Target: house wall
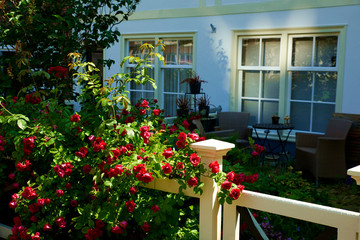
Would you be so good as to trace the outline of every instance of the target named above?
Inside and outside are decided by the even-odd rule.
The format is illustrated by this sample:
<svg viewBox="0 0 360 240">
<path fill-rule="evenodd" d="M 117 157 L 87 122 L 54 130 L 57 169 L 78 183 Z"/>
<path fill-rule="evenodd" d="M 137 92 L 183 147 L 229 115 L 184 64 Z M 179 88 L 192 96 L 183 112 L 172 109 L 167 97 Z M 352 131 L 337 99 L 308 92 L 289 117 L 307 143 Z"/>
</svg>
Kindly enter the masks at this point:
<svg viewBox="0 0 360 240">
<path fill-rule="evenodd" d="M 345 55 L 342 90 L 343 96 L 337 102 L 340 107 L 336 108 L 341 112 L 360 114 L 360 81 L 358 71 L 360 63 L 360 30 L 359 26 L 360 18 L 360 1 L 345 0 L 341 2 L 346 6 L 338 6 L 338 1 L 326 1 L 330 6 L 323 6 L 321 1 L 291 1 L 290 6 L 288 1 L 271 1 L 267 0 L 257 1 L 250 7 L 248 1 L 243 0 L 244 6 L 243 11 L 240 4 L 233 4 L 237 1 L 231 0 L 168 1 L 162 0 L 142 0 L 136 13 L 126 22 L 121 23 L 118 28 L 122 34 L 128 35 L 166 33 L 187 33 L 192 32 L 196 33 L 196 57 L 195 68 L 199 75 L 209 83 L 203 85 L 204 92 L 210 96 L 211 103 L 217 106 L 221 104 L 223 111 L 232 110 L 234 99 L 230 98 L 231 86 L 230 79 L 231 61 L 234 57 L 233 32 L 239 30 L 270 30 L 304 28 L 339 26 L 345 26 L 346 30 Z M 116 65 L 106 72 L 107 77 L 121 71 L 120 67 L 121 51 L 125 47 L 117 43 L 106 51 L 106 57 L 116 60 Z M 264 6 L 272 2 L 276 5 L 267 12 Z M 216 32 L 212 34 L 210 23 L 216 27 Z M 165 10 L 173 7 L 177 10 Z M 306 3 L 311 8 L 307 10 Z M 233 13 L 237 8 L 239 13 Z M 256 10 L 259 5 L 263 7 Z M 147 9 L 152 11 L 143 11 Z"/>
</svg>

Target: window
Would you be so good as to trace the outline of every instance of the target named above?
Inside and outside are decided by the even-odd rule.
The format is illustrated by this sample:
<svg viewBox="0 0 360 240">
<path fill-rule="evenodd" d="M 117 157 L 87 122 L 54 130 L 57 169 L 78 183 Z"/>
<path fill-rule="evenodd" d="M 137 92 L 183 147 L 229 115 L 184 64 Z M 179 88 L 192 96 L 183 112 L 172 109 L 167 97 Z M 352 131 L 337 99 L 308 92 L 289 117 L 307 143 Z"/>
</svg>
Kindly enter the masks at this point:
<svg viewBox="0 0 360 240">
<path fill-rule="evenodd" d="M 253 34 L 244 32 L 237 35 L 237 45 L 238 51 L 236 77 L 235 85 L 238 90 L 236 99 L 238 100 L 233 108 L 239 111 L 250 112 L 250 124 L 271 122 L 271 115 L 278 114 L 283 118 L 288 114 L 297 131 L 324 132 L 329 119 L 335 111 L 339 111 L 339 105 L 337 93 L 339 86 L 339 68 L 338 64 L 339 54 L 339 42 L 341 30 L 328 32 L 319 28 L 319 33 L 297 33 L 293 31 L 285 32 L 281 31 L 270 34 Z"/>
<path fill-rule="evenodd" d="M 8 72 L 10 65 L 10 58 L 14 56 L 15 55 L 15 51 L 7 49 L 0 48 L 0 80 L 1 78 L 0 85 L 0 95 L 5 97 L 7 92 L 9 93 L 10 92 L 15 95 L 17 93 L 16 89 L 18 88 L 13 88 L 13 82 L 11 78 L 8 73 Z"/>
<path fill-rule="evenodd" d="M 130 99 L 132 103 L 136 102 L 142 98 L 158 98 L 161 107 L 165 109 L 165 116 L 176 116 L 176 99 L 187 92 L 188 92 L 188 84 L 181 84 L 182 80 L 191 76 L 191 72 L 193 69 L 193 37 L 169 37 L 157 36 L 152 38 L 134 39 L 126 39 L 127 55 L 140 57 L 144 57 L 145 53 L 140 51 L 140 46 L 145 43 L 149 43 L 153 45 L 159 40 L 162 40 L 165 45 L 165 50 L 162 54 L 165 60 L 165 65 L 163 65 L 154 59 L 152 59 L 152 68 L 148 70 L 149 75 L 154 79 L 157 85 L 157 89 L 154 89 L 149 83 L 143 86 L 139 86 L 132 82 L 129 87 L 130 93 Z M 125 65 L 130 72 L 134 65 L 130 64 Z"/>
</svg>

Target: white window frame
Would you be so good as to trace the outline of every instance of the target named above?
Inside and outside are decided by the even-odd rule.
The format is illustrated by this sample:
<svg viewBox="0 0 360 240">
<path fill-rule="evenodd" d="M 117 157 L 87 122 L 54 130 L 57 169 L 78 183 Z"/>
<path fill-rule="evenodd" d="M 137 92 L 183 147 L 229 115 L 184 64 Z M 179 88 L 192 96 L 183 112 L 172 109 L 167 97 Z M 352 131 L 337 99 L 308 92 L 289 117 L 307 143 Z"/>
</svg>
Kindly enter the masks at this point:
<svg viewBox="0 0 360 240">
<path fill-rule="evenodd" d="M 241 111 L 242 82 L 239 78 L 239 64 L 242 49 L 239 45 L 239 38 L 262 37 L 281 35 L 280 56 L 280 81 L 279 110 L 278 114 L 283 120 L 286 115 L 290 116 L 290 103 L 291 85 L 290 70 L 295 70 L 296 67 L 291 68 L 289 54 L 291 54 L 289 47 L 290 42 L 289 40 L 290 36 L 312 35 L 331 36 L 338 35 L 338 43 L 336 64 L 337 72 L 335 112 L 342 112 L 343 86 L 344 67 L 345 59 L 345 53 L 346 35 L 347 27 L 343 25 L 336 26 L 332 26 L 301 28 L 250 30 L 233 30 L 232 47 L 235 51 L 232 51 L 231 61 L 230 84 L 230 103 L 229 107 L 230 111 Z M 293 130 L 288 141 L 295 141 L 295 134 L 298 130 Z M 269 138 L 275 139 L 278 137 L 269 133 Z M 283 130 L 283 134 L 287 134 L 287 132 Z M 284 48 L 287 51 L 283 51 Z"/>
</svg>

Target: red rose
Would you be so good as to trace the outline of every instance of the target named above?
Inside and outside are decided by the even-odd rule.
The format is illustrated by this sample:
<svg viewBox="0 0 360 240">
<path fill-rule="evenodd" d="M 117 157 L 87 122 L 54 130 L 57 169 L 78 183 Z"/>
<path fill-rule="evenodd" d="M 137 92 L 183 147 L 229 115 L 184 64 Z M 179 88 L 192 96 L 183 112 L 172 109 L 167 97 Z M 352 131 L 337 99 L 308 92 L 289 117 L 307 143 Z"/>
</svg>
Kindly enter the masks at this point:
<svg viewBox="0 0 360 240">
<path fill-rule="evenodd" d="M 256 151 L 254 151 L 250 154 L 254 157 L 255 157 L 259 155 L 260 154 Z"/>
<path fill-rule="evenodd" d="M 76 114 L 75 114 L 71 116 L 70 121 L 73 122 L 79 122 L 80 120 L 80 115 Z"/>
<path fill-rule="evenodd" d="M 84 158 L 88 152 L 87 148 L 85 147 L 81 147 L 78 152 L 75 153 L 75 156 L 77 156 L 81 158 Z"/>
<path fill-rule="evenodd" d="M 199 135 L 195 133 L 188 133 L 189 138 L 190 138 L 195 141 L 197 141 L 199 139 Z"/>
<path fill-rule="evenodd" d="M 49 231 L 53 228 L 52 227 L 51 225 L 47 223 L 47 224 L 44 225 L 43 230 L 45 231 Z"/>
<path fill-rule="evenodd" d="M 127 225 L 128 225 L 127 221 L 123 221 L 119 223 L 119 226 L 124 229 L 126 229 Z"/>
<path fill-rule="evenodd" d="M 230 193 L 229 192 L 229 197 L 234 200 L 238 199 L 240 196 L 242 192 L 243 188 L 238 188 L 240 187 L 232 189 Z"/>
<path fill-rule="evenodd" d="M 145 108 L 149 108 L 148 104 L 150 103 L 144 99 L 143 99 L 141 103 L 140 102 L 140 106 Z"/>
<path fill-rule="evenodd" d="M 65 188 L 68 190 L 72 188 L 72 187 L 71 183 L 66 183 Z"/>
<path fill-rule="evenodd" d="M 131 187 L 129 191 L 131 195 L 132 194 L 133 195 L 134 193 L 135 195 L 137 191 L 136 187 Z"/>
<path fill-rule="evenodd" d="M 235 174 L 235 176 L 233 180 L 233 184 L 234 183 L 237 185 L 243 183 L 245 180 L 245 175 L 242 173 L 238 174 Z"/>
<path fill-rule="evenodd" d="M 227 190 L 231 188 L 232 186 L 232 182 L 231 182 L 227 180 L 225 180 L 221 185 L 222 188 Z"/>
<path fill-rule="evenodd" d="M 190 156 L 190 160 L 191 164 L 195 167 L 199 165 L 198 164 L 200 163 L 200 157 L 198 157 L 196 153 L 192 153 Z"/>
<path fill-rule="evenodd" d="M 176 168 L 180 170 L 184 169 L 184 166 L 182 162 L 179 162 L 176 164 Z"/>
<path fill-rule="evenodd" d="M 85 174 L 86 174 L 90 173 L 91 169 L 92 169 L 90 165 L 87 164 L 83 166 L 83 169 L 82 169 Z"/>
<path fill-rule="evenodd" d="M 172 166 L 168 163 L 166 163 L 166 164 L 162 166 L 162 169 L 164 174 L 168 174 L 172 172 Z"/>
<path fill-rule="evenodd" d="M 64 190 L 58 189 L 60 190 L 56 190 L 56 194 L 59 198 L 60 197 L 64 194 L 63 191 Z"/>
<path fill-rule="evenodd" d="M 134 201 L 135 200 L 130 200 L 132 201 L 127 201 L 125 205 L 126 205 L 128 212 L 133 212 L 135 209 L 136 205 Z"/>
<path fill-rule="evenodd" d="M 74 207 L 78 206 L 78 202 L 75 200 L 71 200 L 70 203 L 71 206 Z"/>
<path fill-rule="evenodd" d="M 186 141 L 187 136 L 184 132 L 180 132 L 178 138 L 179 141 Z"/>
<path fill-rule="evenodd" d="M 151 230 L 151 228 L 146 221 L 142 226 L 141 229 L 142 227 L 143 231 L 147 232 Z"/>
<path fill-rule="evenodd" d="M 184 147 L 188 144 L 186 142 L 178 140 L 176 143 L 176 146 L 180 149 L 186 148 Z"/>
<path fill-rule="evenodd" d="M 60 217 L 57 219 L 56 218 L 56 222 L 60 229 L 61 228 L 65 228 L 66 227 L 66 223 L 64 218 L 62 216 Z"/>
<path fill-rule="evenodd" d="M 152 173 L 146 173 L 142 175 L 142 180 L 144 183 L 148 183 L 152 181 L 153 180 Z"/>
<path fill-rule="evenodd" d="M 119 226 L 117 225 L 111 228 L 111 232 L 117 234 L 122 234 L 124 232 L 122 228 Z"/>
<path fill-rule="evenodd" d="M 34 215 L 33 214 L 30 218 L 30 222 L 31 221 L 35 223 L 37 223 L 38 222 L 38 218 Z"/>
<path fill-rule="evenodd" d="M 98 219 L 97 221 L 96 219 L 96 228 L 102 228 L 106 225 L 105 224 L 102 220 Z"/>
<path fill-rule="evenodd" d="M 36 198 L 37 196 L 37 195 L 34 190 L 30 187 L 25 187 L 24 191 L 21 195 L 25 198 L 31 200 Z"/>
<path fill-rule="evenodd" d="M 190 187 L 192 187 L 196 186 L 198 182 L 198 178 L 197 177 L 193 177 L 191 178 L 187 181 L 187 182 Z"/>
<path fill-rule="evenodd" d="M 228 173 L 226 177 L 228 180 L 232 182 L 234 179 L 235 175 L 236 174 L 232 171 Z"/>
<path fill-rule="evenodd" d="M 154 108 L 153 113 L 155 116 L 159 116 L 159 115 L 161 111 L 160 109 L 155 109 Z"/>
<path fill-rule="evenodd" d="M 181 125 L 186 129 L 189 129 L 190 125 L 186 119 L 184 120 L 183 121 Z"/>
<path fill-rule="evenodd" d="M 31 240 L 40 240 L 41 238 L 40 239 L 40 234 L 41 233 L 37 232 L 31 237 Z"/>
<path fill-rule="evenodd" d="M 37 202 L 37 204 L 39 207 L 43 207 L 45 204 L 45 199 L 38 199 Z"/>
<path fill-rule="evenodd" d="M 13 200 L 9 202 L 9 206 L 11 209 L 15 209 L 17 206 L 17 202 L 14 200 Z"/>
<path fill-rule="evenodd" d="M 167 159 L 173 156 L 173 152 L 172 152 L 171 148 L 167 148 L 167 150 L 166 148 L 162 154 L 165 158 L 166 159 Z"/>
<path fill-rule="evenodd" d="M 212 160 L 210 164 L 209 163 L 209 168 L 211 168 L 211 172 L 214 173 L 218 173 L 219 171 L 219 165 L 217 161 L 213 162 Z"/>
<path fill-rule="evenodd" d="M 152 207 L 152 211 L 155 213 L 159 211 L 160 211 L 160 209 L 158 205 L 153 205 Z"/>
</svg>

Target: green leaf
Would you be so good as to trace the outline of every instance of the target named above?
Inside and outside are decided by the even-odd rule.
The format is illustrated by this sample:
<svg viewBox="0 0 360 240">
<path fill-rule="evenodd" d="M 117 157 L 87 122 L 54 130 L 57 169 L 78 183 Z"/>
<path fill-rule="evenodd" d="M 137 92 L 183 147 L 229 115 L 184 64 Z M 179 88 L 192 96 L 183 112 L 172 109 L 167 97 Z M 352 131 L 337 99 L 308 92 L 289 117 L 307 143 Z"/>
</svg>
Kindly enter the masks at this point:
<svg viewBox="0 0 360 240">
<path fill-rule="evenodd" d="M 27 125 L 26 121 L 22 119 L 18 119 L 17 124 L 18 127 L 23 130 L 25 129 Z"/>
</svg>

